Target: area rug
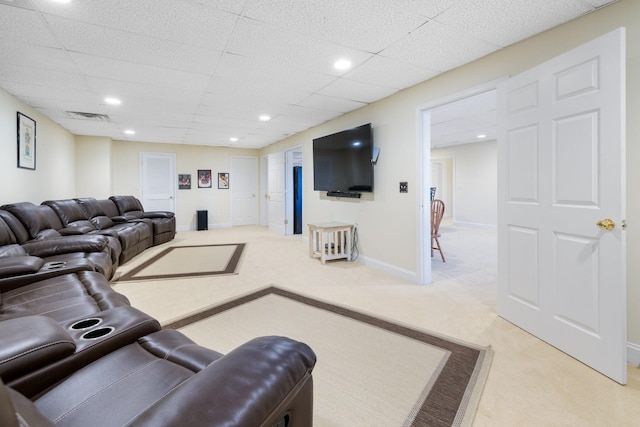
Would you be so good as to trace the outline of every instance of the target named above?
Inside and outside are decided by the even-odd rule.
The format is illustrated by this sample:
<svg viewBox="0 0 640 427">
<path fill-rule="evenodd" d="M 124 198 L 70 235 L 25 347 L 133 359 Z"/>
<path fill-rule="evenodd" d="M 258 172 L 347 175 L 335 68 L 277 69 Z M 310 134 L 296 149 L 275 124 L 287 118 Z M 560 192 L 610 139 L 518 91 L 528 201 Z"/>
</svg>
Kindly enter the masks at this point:
<svg viewBox="0 0 640 427">
<path fill-rule="evenodd" d="M 269 287 L 207 309 L 166 325 L 165 328 L 178 329 L 199 344 L 225 353 L 256 336 L 273 335 L 286 336 L 307 343 L 316 353 L 318 361 L 313 373 L 314 381 L 314 427 L 359 426 L 471 426 L 488 372 L 492 356 L 491 348 L 478 346 L 402 325 L 275 287 Z"/>
<path fill-rule="evenodd" d="M 216 275 L 235 274 L 244 249 L 245 243 L 233 244 L 204 245 L 192 246 L 174 246 L 168 248 L 142 264 L 134 268 L 116 280 L 120 281 L 178 278 L 182 277 Z"/>
</svg>

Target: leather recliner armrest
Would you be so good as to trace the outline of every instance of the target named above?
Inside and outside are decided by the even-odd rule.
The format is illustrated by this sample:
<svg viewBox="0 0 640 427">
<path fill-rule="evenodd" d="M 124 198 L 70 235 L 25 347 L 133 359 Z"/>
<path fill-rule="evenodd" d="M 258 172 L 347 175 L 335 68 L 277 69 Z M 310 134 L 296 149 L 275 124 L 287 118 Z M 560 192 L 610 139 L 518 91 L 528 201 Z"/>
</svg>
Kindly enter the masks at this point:
<svg viewBox="0 0 640 427">
<path fill-rule="evenodd" d="M 306 344 L 281 337 L 258 337 L 240 346 L 209 365 L 203 370 L 194 375 L 162 399 L 162 404 L 155 405 L 136 419 L 135 426 L 145 426 L 162 425 L 166 427 L 192 425 L 232 425 L 253 426 L 272 425 L 289 410 L 297 418 L 296 425 L 310 425 L 313 404 L 311 372 L 315 364 L 316 356 Z"/>
<path fill-rule="evenodd" d="M 175 216 L 174 212 L 164 211 L 153 211 L 149 212 L 145 212 L 144 214 L 144 218 L 148 218 L 150 219 L 159 218 L 169 219 Z"/>
<path fill-rule="evenodd" d="M 0 321 L 0 376 L 5 381 L 9 381 L 41 367 L 73 354 L 76 347 L 74 341 L 67 331 L 54 320 L 45 316 L 26 316 Z"/>
<path fill-rule="evenodd" d="M 107 239 L 103 236 L 97 235 L 82 235 L 80 236 L 67 236 L 59 238 L 36 240 L 25 242 L 22 246 L 29 255 L 38 256 L 43 258 L 67 253 L 84 252 L 100 252 L 104 250 L 108 243 Z"/>
<path fill-rule="evenodd" d="M 67 227 L 57 230 L 62 236 L 81 235 L 83 235 L 91 232 L 97 229 L 93 228 L 95 227 L 85 226 L 73 226 L 71 227 Z"/>
<path fill-rule="evenodd" d="M 38 272 L 45 262 L 39 257 L 24 255 L 26 256 L 17 256 L 0 258 L 0 278 L 12 277 L 27 274 L 32 274 Z"/>
</svg>

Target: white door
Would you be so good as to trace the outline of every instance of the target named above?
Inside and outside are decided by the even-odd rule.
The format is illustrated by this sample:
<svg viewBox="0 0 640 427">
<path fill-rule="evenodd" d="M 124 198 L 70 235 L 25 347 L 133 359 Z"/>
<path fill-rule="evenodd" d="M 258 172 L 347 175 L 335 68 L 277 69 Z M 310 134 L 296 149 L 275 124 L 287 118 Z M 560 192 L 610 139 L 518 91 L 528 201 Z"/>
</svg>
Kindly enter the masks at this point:
<svg viewBox="0 0 640 427">
<path fill-rule="evenodd" d="M 285 197 L 286 193 L 285 184 L 285 152 L 269 154 L 268 159 L 268 210 L 269 230 L 276 233 L 283 235 L 285 234 Z"/>
<path fill-rule="evenodd" d="M 620 383 L 626 383 L 626 258 L 625 233 L 622 227 L 625 216 L 625 105 L 625 31 L 619 29 L 508 80 L 499 89 L 499 116 L 501 133 L 498 143 L 499 166 L 498 221 L 498 309 L 499 315 Z M 607 217 L 616 223 L 611 231 L 596 224 Z"/>
<path fill-rule="evenodd" d="M 166 211 L 175 212 L 175 196 L 177 176 L 175 170 L 176 157 L 174 153 L 157 153 L 141 152 L 140 159 L 141 203 L 146 211 Z"/>
<path fill-rule="evenodd" d="M 232 226 L 253 225 L 258 224 L 258 161 L 257 157 L 231 157 L 231 169 L 229 186 L 231 193 L 231 200 Z"/>
</svg>

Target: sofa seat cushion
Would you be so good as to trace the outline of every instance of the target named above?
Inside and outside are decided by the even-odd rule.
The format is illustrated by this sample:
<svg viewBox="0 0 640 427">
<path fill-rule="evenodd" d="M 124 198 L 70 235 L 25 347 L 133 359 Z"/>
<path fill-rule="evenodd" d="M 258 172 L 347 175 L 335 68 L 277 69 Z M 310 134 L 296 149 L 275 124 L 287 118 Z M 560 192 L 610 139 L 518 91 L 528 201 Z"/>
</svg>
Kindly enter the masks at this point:
<svg viewBox="0 0 640 427">
<path fill-rule="evenodd" d="M 3 293 L 0 308 L 0 320 L 33 315 L 43 315 L 50 317 L 59 322 L 91 315 L 110 308 L 129 305 L 128 299 L 123 295 L 115 292 L 102 274 L 95 272 L 83 271 L 77 273 L 62 275 L 20 287 Z"/>
</svg>

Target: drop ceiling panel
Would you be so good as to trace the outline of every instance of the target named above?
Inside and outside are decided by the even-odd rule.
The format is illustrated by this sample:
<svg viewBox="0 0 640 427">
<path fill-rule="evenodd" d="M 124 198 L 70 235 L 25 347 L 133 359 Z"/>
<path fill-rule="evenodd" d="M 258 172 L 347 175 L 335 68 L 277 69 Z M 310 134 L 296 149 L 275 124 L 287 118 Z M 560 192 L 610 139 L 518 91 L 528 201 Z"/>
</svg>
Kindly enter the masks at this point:
<svg viewBox="0 0 640 427">
<path fill-rule="evenodd" d="M 246 16 L 260 21 L 286 27 L 293 32 L 310 36 L 369 52 L 376 53 L 410 33 L 425 22 L 426 18 L 405 7 L 405 2 L 383 2 L 367 0 L 324 0 L 319 2 L 290 0 L 279 0 L 266 2 L 250 2 L 245 11 Z"/>
<path fill-rule="evenodd" d="M 0 40 L 20 43 L 31 44 L 39 46 L 56 47 L 61 47 L 52 36 L 42 19 L 33 11 L 17 7 L 8 6 L 4 4 L 0 4 Z"/>
<path fill-rule="evenodd" d="M 349 58 L 355 67 L 371 57 L 371 53 L 366 52 L 323 41 L 289 31 L 289 25 L 276 26 L 242 18 L 239 22 L 228 48 L 229 52 L 239 55 L 256 58 L 265 62 L 269 61 L 283 68 L 293 67 L 299 70 L 308 70 L 314 72 L 335 75 L 343 74 L 333 69 L 333 63 L 339 59 Z"/>
<path fill-rule="evenodd" d="M 407 62 L 391 59 L 378 54 L 343 76 L 351 80 L 356 81 L 394 88 L 398 90 L 412 86 L 435 76 L 440 72 L 411 64 Z"/>
<path fill-rule="evenodd" d="M 339 79 L 318 92 L 319 94 L 364 103 L 370 103 L 391 95 L 397 91 L 397 89 L 344 79 Z"/>
<path fill-rule="evenodd" d="M 212 7 L 204 6 L 195 1 L 155 0 L 113 1 L 77 1 L 66 7 L 47 0 L 36 0 L 37 8 L 46 13 L 49 19 L 54 16 L 64 17 L 74 21 L 83 22 L 128 33 L 144 35 L 187 45 L 222 51 L 239 16 Z M 195 27 L 199 31 L 192 31 Z"/>
<path fill-rule="evenodd" d="M 0 55 L 3 65 L 18 65 L 24 67 L 58 71 L 72 73 L 76 73 L 77 70 L 65 51 L 59 48 L 55 48 L 42 46 L 33 46 L 22 43 L 18 43 L 0 39 Z"/>
<path fill-rule="evenodd" d="M 122 61 L 190 72 L 210 75 L 213 71 L 219 60 L 221 52 L 183 44 L 167 40 L 130 33 L 56 17 L 49 17 L 50 25 L 57 36 L 68 50 L 75 52 Z"/>
<path fill-rule="evenodd" d="M 461 32 L 457 32 L 450 28 L 434 21 L 431 21 L 418 29 L 401 42 L 397 43 L 382 51 L 381 55 L 393 59 L 402 60 L 423 67 L 444 72 L 497 50 L 499 46 L 487 43 Z"/>
<path fill-rule="evenodd" d="M 205 90 L 209 83 L 210 77 L 205 75 L 170 69 L 110 59 L 77 53 L 71 53 L 72 58 L 83 74 L 96 77 L 155 85 L 162 85 L 174 88 L 189 90 Z"/>
<path fill-rule="evenodd" d="M 481 2 L 474 0 L 462 0 L 436 18 L 439 22 L 450 27 L 473 35 L 477 38 L 503 47 L 536 34 L 540 28 L 552 28 L 575 17 L 593 10 L 580 0 L 549 1 L 545 0 L 485 0 Z"/>
<path fill-rule="evenodd" d="M 314 94 L 297 104 L 304 107 L 309 107 L 324 110 L 342 113 L 354 110 L 367 104 L 364 103 L 332 97 L 316 94 Z"/>
</svg>

